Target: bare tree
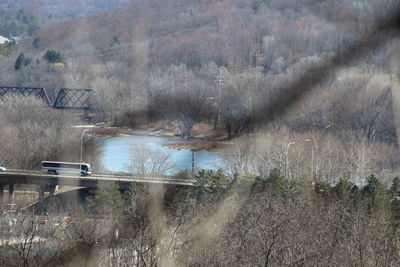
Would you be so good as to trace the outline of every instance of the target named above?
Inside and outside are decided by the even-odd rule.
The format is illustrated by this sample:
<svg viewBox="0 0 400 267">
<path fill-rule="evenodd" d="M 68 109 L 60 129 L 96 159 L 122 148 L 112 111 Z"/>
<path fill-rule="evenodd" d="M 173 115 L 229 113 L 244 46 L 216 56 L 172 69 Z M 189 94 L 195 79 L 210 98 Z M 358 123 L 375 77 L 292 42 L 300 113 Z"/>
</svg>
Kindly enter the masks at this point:
<svg viewBox="0 0 400 267">
<path fill-rule="evenodd" d="M 165 175 L 165 173 L 174 167 L 174 165 L 170 158 L 170 156 L 167 152 L 155 151 L 145 147 L 141 147 L 134 150 L 133 156 L 131 164 L 133 174 L 150 176 Z"/>
<path fill-rule="evenodd" d="M 67 147 L 74 143 L 71 125 L 72 121 L 67 113 L 44 107 L 42 102 L 35 98 L 20 98 L 16 97 L 3 100 L 0 104 L 2 127 L 3 134 L 1 138 L 3 139 L 1 150 L 8 157 L 1 160 L 10 162 L 14 167 L 26 169 L 37 167 L 42 160 L 49 159 L 55 159 L 65 153 Z"/>
</svg>

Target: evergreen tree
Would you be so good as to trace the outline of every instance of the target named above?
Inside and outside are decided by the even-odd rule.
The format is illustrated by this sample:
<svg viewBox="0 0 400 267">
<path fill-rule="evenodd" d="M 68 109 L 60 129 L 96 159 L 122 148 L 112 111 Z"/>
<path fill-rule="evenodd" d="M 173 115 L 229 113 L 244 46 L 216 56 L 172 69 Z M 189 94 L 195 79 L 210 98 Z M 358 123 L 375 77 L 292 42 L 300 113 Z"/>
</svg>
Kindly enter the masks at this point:
<svg viewBox="0 0 400 267">
<path fill-rule="evenodd" d="M 393 180 L 392 184 L 388 192 L 389 198 L 392 199 L 400 195 L 400 179 L 399 177 L 395 177 Z"/>
<path fill-rule="evenodd" d="M 391 207 L 391 214 L 393 225 L 398 228 L 400 227 L 400 198 L 398 197 L 394 197 L 396 198 L 392 199 L 390 209 Z"/>
<path fill-rule="evenodd" d="M 381 209 L 384 203 L 385 193 L 385 189 L 384 185 L 380 183 L 378 179 L 372 174 L 367 178 L 368 183 L 367 184 L 362 190 L 362 194 L 364 201 L 366 201 L 367 206 L 370 211 L 372 211 L 372 209 Z"/>
<path fill-rule="evenodd" d="M 14 66 L 15 70 L 19 70 L 21 68 L 30 64 L 31 63 L 31 59 L 26 57 L 24 53 L 20 53 L 20 54 L 17 59 Z"/>
<path fill-rule="evenodd" d="M 98 211 L 107 214 L 119 211 L 121 211 L 123 207 L 123 202 L 121 194 L 119 190 L 118 184 L 113 182 L 98 182 L 97 188 L 95 191 L 95 195 L 93 199 L 93 203 Z"/>
<path fill-rule="evenodd" d="M 40 41 L 41 41 L 40 37 L 37 37 L 33 40 L 32 45 L 35 49 L 38 49 L 40 45 Z"/>
<path fill-rule="evenodd" d="M 64 63 L 64 58 L 61 52 L 54 50 L 51 49 L 47 51 L 43 57 L 43 59 L 44 59 L 50 63 Z"/>
<path fill-rule="evenodd" d="M 229 178 L 225 175 L 221 169 L 216 171 L 210 170 L 200 170 L 195 177 L 197 186 L 197 197 L 201 197 L 207 193 L 217 198 L 222 197 L 227 190 L 230 182 Z"/>
<path fill-rule="evenodd" d="M 110 41 L 110 46 L 113 47 L 120 46 L 122 42 L 121 43 L 121 39 L 117 36 L 114 36 L 112 39 L 111 43 Z"/>
<path fill-rule="evenodd" d="M 15 70 L 19 70 L 21 67 L 22 66 L 23 66 L 25 61 L 25 57 L 24 53 L 20 53 L 16 61 L 14 66 Z"/>
<path fill-rule="evenodd" d="M 350 200 L 352 192 L 353 184 L 345 179 L 340 179 L 340 181 L 332 188 L 332 192 L 333 192 L 337 199 L 342 200 Z"/>
<path fill-rule="evenodd" d="M 330 184 L 326 182 L 322 181 L 317 181 L 314 186 L 314 191 L 319 195 L 323 197 L 328 198 L 331 196 L 332 188 Z"/>
</svg>

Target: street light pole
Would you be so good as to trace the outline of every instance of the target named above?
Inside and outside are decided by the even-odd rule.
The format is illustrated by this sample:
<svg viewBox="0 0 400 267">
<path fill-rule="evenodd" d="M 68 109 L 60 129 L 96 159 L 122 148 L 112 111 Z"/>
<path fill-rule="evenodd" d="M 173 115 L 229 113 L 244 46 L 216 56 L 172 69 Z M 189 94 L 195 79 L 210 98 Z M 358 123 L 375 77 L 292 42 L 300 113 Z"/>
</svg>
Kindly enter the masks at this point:
<svg viewBox="0 0 400 267">
<path fill-rule="evenodd" d="M 83 147 L 83 138 L 86 131 L 90 130 L 91 129 L 86 129 L 82 132 L 81 136 L 80 149 L 80 169 L 82 169 L 82 163 Z"/>
<path fill-rule="evenodd" d="M 313 171 L 314 167 L 314 148 L 313 141 L 309 139 L 306 139 L 305 142 L 310 142 L 311 146 L 311 180 L 314 181 L 313 174 L 314 176 L 313 172 L 314 173 Z"/>
<path fill-rule="evenodd" d="M 290 142 L 287 146 L 286 150 L 285 165 L 285 177 L 287 180 L 288 176 L 288 157 L 289 147 L 293 144 L 295 144 L 295 142 Z"/>
</svg>

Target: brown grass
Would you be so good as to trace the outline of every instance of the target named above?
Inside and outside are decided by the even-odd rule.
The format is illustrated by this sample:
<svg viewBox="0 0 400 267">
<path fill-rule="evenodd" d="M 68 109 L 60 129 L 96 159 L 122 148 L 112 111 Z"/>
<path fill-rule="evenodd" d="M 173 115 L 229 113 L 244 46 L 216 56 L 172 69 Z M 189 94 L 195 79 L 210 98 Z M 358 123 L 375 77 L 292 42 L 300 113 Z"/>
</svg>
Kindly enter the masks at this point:
<svg viewBox="0 0 400 267">
<path fill-rule="evenodd" d="M 225 145 L 221 142 L 215 141 L 193 141 L 195 142 L 179 143 L 174 143 L 163 145 L 166 147 L 171 148 L 169 149 L 183 150 L 204 151 L 216 151 L 221 149 Z"/>
</svg>

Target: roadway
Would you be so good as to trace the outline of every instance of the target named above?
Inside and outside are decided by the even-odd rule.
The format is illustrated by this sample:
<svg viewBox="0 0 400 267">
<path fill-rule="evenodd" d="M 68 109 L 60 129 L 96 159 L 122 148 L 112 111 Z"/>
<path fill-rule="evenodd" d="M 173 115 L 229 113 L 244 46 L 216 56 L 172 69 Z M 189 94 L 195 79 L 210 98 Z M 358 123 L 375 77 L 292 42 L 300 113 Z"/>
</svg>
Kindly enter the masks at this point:
<svg viewBox="0 0 400 267">
<path fill-rule="evenodd" d="M 9 169 L 5 172 L 0 172 L 0 185 L 15 184 L 32 184 L 53 186 L 57 185 L 66 186 L 73 186 L 91 188 L 96 188 L 99 181 L 105 181 L 118 182 L 120 188 L 125 189 L 129 188 L 132 183 L 162 184 L 169 185 L 195 186 L 195 181 L 191 179 L 185 179 L 166 176 L 153 177 L 143 176 L 130 176 L 126 174 L 116 173 L 93 174 L 85 177 L 69 175 L 55 175 L 45 174 L 39 171 L 13 169 Z"/>
</svg>

